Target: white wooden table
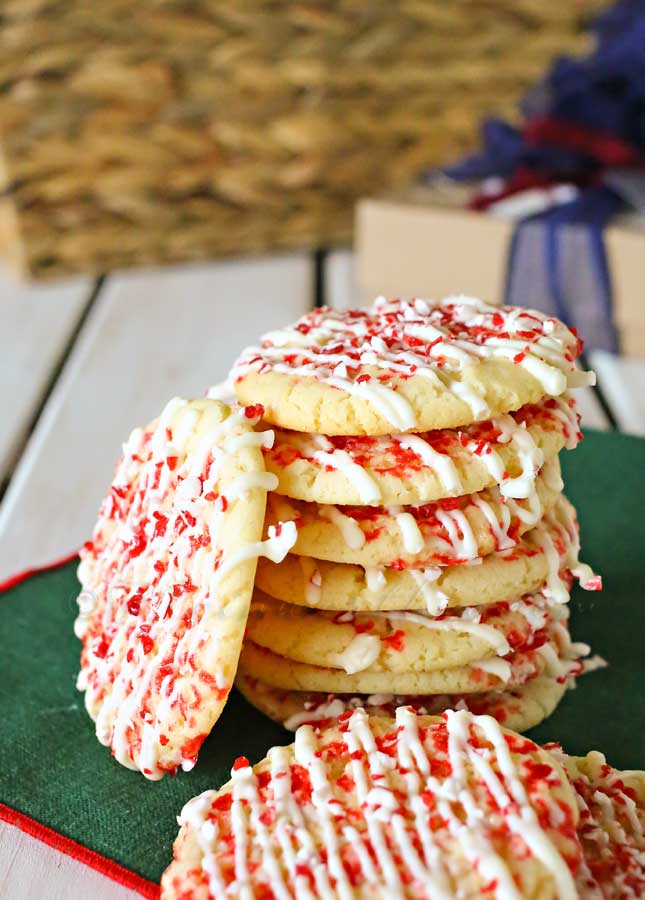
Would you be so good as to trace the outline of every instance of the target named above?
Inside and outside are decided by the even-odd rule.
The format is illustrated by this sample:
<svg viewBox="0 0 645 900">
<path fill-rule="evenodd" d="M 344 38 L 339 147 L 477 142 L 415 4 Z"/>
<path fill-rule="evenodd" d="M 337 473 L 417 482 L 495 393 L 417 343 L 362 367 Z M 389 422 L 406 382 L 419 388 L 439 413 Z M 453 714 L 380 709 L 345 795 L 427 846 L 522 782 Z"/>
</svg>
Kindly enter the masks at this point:
<svg viewBox="0 0 645 900">
<path fill-rule="evenodd" d="M 296 318 L 319 301 L 340 307 L 363 301 L 353 282 L 353 261 L 350 252 L 338 251 L 317 262 L 305 254 L 112 275 L 97 281 L 86 279 L 39 287 L 20 285 L 0 270 L 0 472 L 0 579 L 30 566 L 44 564 L 77 548 L 88 536 L 122 443 L 134 425 L 151 420 L 172 395 L 200 396 L 208 386 L 224 378 L 237 353 L 264 331 Z M 138 896 L 6 824 L 0 823 L 0 900 L 65 900 L 90 896 L 97 900 L 122 900 Z M 645 362 L 620 359 L 597 353 L 589 360 L 598 372 L 603 401 L 589 388 L 580 396 L 584 425 L 645 434 Z"/>
</svg>

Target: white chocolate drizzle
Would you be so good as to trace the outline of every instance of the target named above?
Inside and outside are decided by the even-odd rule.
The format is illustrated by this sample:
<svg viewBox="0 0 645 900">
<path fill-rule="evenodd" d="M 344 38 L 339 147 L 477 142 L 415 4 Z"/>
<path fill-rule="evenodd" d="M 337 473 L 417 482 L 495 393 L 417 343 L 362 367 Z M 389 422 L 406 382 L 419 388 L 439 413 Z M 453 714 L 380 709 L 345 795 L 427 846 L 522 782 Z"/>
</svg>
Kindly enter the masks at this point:
<svg viewBox="0 0 645 900">
<path fill-rule="evenodd" d="M 467 613 L 470 608 L 466 608 L 461 616 L 451 616 L 441 619 L 419 613 L 407 611 L 371 611 L 370 616 L 384 618 L 388 620 L 407 622 L 421 626 L 431 631 L 442 631 L 469 634 L 489 644 L 498 656 L 504 656 L 511 652 L 511 648 L 502 630 L 498 628 L 475 621 L 470 621 Z"/>
<path fill-rule="evenodd" d="M 354 462 L 350 454 L 346 451 L 334 448 L 332 444 L 322 435 L 313 435 L 312 438 L 320 448 L 313 457 L 321 464 L 340 471 L 345 475 L 355 488 L 360 496 L 362 502 L 367 505 L 380 503 L 381 498 L 381 492 L 376 482 L 368 474 L 363 467 Z"/>
<path fill-rule="evenodd" d="M 407 570 L 419 589 L 426 605 L 427 610 L 430 615 L 438 616 L 444 612 L 448 605 L 449 599 L 448 595 L 441 591 L 436 583 L 441 578 L 442 572 L 441 567 L 429 567 L 422 570 L 412 569 Z"/>
<path fill-rule="evenodd" d="M 443 721 L 421 730 L 419 717 L 407 706 L 396 710 L 396 727 L 390 736 L 377 737 L 363 708 L 354 709 L 341 730 L 342 753 L 329 761 L 325 736 L 306 724 L 298 728 L 292 748 L 272 748 L 261 778 L 241 759 L 232 771 L 230 811 L 220 812 L 217 792 L 209 791 L 185 805 L 178 822 L 198 842 L 198 862 L 191 860 L 193 878 L 201 878 L 200 869 L 206 874 L 212 897 L 238 896 L 243 900 L 253 900 L 260 878 L 278 900 L 352 900 L 357 896 L 380 896 L 400 900 L 419 895 L 419 889 L 436 900 L 455 900 L 462 879 L 493 900 L 522 900 L 522 861 L 541 867 L 537 877 L 541 886 L 560 900 L 576 900 L 578 892 L 563 851 L 577 846 L 563 827 L 561 769 L 528 740 L 518 744 L 511 753 L 505 734 L 494 719 L 460 710 L 446 712 Z M 537 759 L 552 770 L 541 780 L 531 779 L 531 762 Z M 300 798 L 292 780 L 296 769 L 309 786 L 306 799 Z M 349 853 L 353 861 L 351 882 L 345 862 Z M 500 828 L 507 837 L 503 842 L 492 837 Z M 341 789 L 337 780 L 341 771 L 348 784 Z M 442 825 L 434 824 L 427 803 Z M 445 749 L 435 750 L 435 734 Z M 270 792 L 259 786 L 269 781 Z M 380 741 L 389 740 L 383 753 Z"/>
<path fill-rule="evenodd" d="M 225 560 L 218 568 L 213 577 L 211 584 L 211 590 L 215 589 L 220 581 L 226 574 L 245 560 L 264 556 L 274 563 L 281 563 L 291 548 L 295 545 L 297 538 L 297 528 L 295 522 L 291 521 L 274 526 L 269 526 L 267 539 L 246 546 L 241 548 Z"/>
<path fill-rule="evenodd" d="M 381 643 L 378 636 L 366 634 L 357 634 L 346 648 L 341 653 L 330 655 L 330 664 L 334 667 L 344 669 L 347 674 L 354 674 L 369 668 L 379 657 L 381 650 Z"/>
<path fill-rule="evenodd" d="M 460 509 L 449 510 L 437 509 L 436 514 L 437 518 L 447 532 L 449 543 L 458 558 L 464 560 L 472 559 L 478 557 L 478 545 L 471 526 L 465 514 Z"/>
<path fill-rule="evenodd" d="M 527 498 L 534 488 L 535 479 L 544 462 L 543 453 L 534 440 L 524 423 L 519 425 L 510 415 L 497 417 L 494 421 L 494 425 L 501 431 L 500 443 L 509 442 L 514 446 L 521 469 L 521 474 L 514 478 L 510 478 L 502 481 L 500 488 L 502 495 L 510 498 L 521 499 Z"/>
<path fill-rule="evenodd" d="M 305 598 L 307 606 L 315 608 L 320 605 L 322 593 L 322 576 L 316 562 L 313 558 L 300 556 L 298 560 L 303 576 L 305 583 Z"/>
<path fill-rule="evenodd" d="M 364 567 L 366 585 L 368 590 L 373 593 L 380 593 L 385 586 L 386 588 L 387 580 L 384 573 L 383 567 Z"/>
<path fill-rule="evenodd" d="M 364 545 L 366 541 L 365 535 L 356 520 L 341 512 L 336 506 L 330 505 L 320 505 L 318 508 L 318 514 L 332 523 L 339 529 L 347 546 L 352 549 L 357 550 L 361 549 Z"/>
<path fill-rule="evenodd" d="M 313 709 L 310 704 L 305 703 L 305 708 L 300 712 L 295 713 L 284 720 L 283 725 L 288 730 L 295 731 L 300 725 L 330 718 L 334 719 L 341 715 L 346 709 L 346 703 L 342 700 L 338 698 L 334 698 L 322 703 L 317 704 Z"/>
<path fill-rule="evenodd" d="M 498 658 L 487 658 L 471 665 L 471 668 L 479 670 L 496 677 L 504 683 L 508 683 L 512 675 L 512 667 L 509 661 Z"/>
<path fill-rule="evenodd" d="M 418 422 L 411 403 L 395 388 L 398 375 L 428 378 L 438 396 L 449 391 L 465 403 L 476 421 L 491 415 L 487 402 L 467 376 L 481 359 L 508 359 L 531 374 L 549 396 L 559 396 L 571 385 L 591 382 L 576 368 L 573 358 L 579 349 L 577 339 L 560 323 L 541 314 L 510 307 L 495 308 L 473 298 L 449 297 L 442 301 L 377 299 L 369 310 L 354 311 L 314 310 L 294 325 L 265 335 L 259 347 L 247 347 L 232 369 L 231 378 L 236 382 L 251 371 L 268 371 L 319 380 L 350 395 L 362 398 L 391 425 L 392 431 L 413 431 Z M 375 378 L 374 369 L 384 374 Z"/>
<path fill-rule="evenodd" d="M 437 475 L 443 487 L 451 494 L 458 495 L 462 490 L 462 482 L 454 462 L 450 456 L 438 452 L 426 441 L 418 435 L 410 434 L 394 434 L 390 437 L 404 449 L 410 450 L 423 462 L 424 466 L 433 470 Z"/>
<path fill-rule="evenodd" d="M 483 498 L 475 494 L 472 497 L 473 502 L 482 513 L 488 523 L 495 540 L 497 550 L 503 550 L 515 546 L 515 541 L 510 537 L 508 532 L 511 524 L 511 511 L 508 505 L 499 505 L 501 522 L 497 517 L 490 503 L 486 502 Z"/>
<path fill-rule="evenodd" d="M 419 554 L 424 550 L 425 546 L 424 538 L 414 517 L 411 513 L 407 512 L 400 506 L 386 508 L 387 512 L 395 519 L 400 530 L 404 548 L 407 554 Z"/>
</svg>

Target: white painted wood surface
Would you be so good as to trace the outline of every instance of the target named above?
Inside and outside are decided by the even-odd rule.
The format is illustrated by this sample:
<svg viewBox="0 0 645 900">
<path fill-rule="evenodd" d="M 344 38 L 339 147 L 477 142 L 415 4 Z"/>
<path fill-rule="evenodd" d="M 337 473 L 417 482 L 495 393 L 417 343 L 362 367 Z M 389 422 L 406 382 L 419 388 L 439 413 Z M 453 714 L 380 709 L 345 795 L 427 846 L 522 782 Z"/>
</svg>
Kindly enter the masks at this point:
<svg viewBox="0 0 645 900">
<path fill-rule="evenodd" d="M 42 395 L 80 317 L 92 290 L 92 280 L 80 279 L 53 286 L 32 286 L 16 281 L 9 272 L 2 270 L 0 275 L 0 417 L 2 424 L 0 431 L 0 480 L 8 474 L 27 428 L 38 408 Z"/>
<path fill-rule="evenodd" d="M 620 430 L 629 433 L 645 436 L 645 360 L 618 356 L 602 351 L 590 352 L 590 362 L 596 372 L 599 384 L 611 409 Z"/>
<path fill-rule="evenodd" d="M 595 390 L 591 388 L 575 389 L 574 395 L 581 417 L 582 426 L 586 428 L 592 428 L 600 430 L 609 430 L 610 424 L 604 411 L 603 410 Z"/>
<path fill-rule="evenodd" d="M 300 315 L 311 305 L 312 270 L 308 257 L 294 256 L 112 276 L 96 301 L 15 471 L 0 510 L 0 578 L 33 564 L 42 564 L 75 549 L 90 535 L 98 506 L 109 483 L 120 447 L 133 427 L 153 419 L 173 395 L 202 396 L 208 387 L 224 378 L 237 354 L 266 330 Z"/>
<path fill-rule="evenodd" d="M 324 304 L 339 309 L 345 309 L 353 307 L 366 305 L 374 299 L 359 288 L 356 278 L 356 273 L 353 252 L 349 249 L 339 249 L 330 252 L 326 257 L 324 282 L 325 288 Z"/>
<path fill-rule="evenodd" d="M 141 900 L 137 892 L 125 888 L 80 862 L 44 844 L 13 826 L 0 821 L 0 900 L 93 900 Z"/>
</svg>

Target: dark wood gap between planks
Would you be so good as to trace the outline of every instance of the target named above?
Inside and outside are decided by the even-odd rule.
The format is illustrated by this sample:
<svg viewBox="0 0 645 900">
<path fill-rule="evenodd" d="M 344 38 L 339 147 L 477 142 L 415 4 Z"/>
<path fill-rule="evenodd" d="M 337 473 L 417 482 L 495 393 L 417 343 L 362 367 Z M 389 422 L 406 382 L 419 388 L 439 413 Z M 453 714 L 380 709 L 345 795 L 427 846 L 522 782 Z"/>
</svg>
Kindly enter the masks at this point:
<svg viewBox="0 0 645 900">
<path fill-rule="evenodd" d="M 329 252 L 327 248 L 317 248 L 313 254 L 313 308 L 320 308 L 326 305 L 326 286 L 325 282 L 326 276 L 326 268 Z"/>
<path fill-rule="evenodd" d="M 94 282 L 88 298 L 55 363 L 44 387 L 37 405 L 14 451 L 9 468 L 9 475 L 5 477 L 0 485 L 0 502 L 6 493 L 20 460 L 65 366 L 66 362 L 90 315 L 106 282 L 106 275 L 101 275 Z"/>
<path fill-rule="evenodd" d="M 611 408 L 611 406 L 600 384 L 596 383 L 592 390 L 604 415 L 607 420 L 610 430 L 617 431 L 621 431 L 620 426 Z M 592 368 L 586 355 L 583 353 L 580 358 L 581 366 L 583 369 L 588 370 Z"/>
</svg>

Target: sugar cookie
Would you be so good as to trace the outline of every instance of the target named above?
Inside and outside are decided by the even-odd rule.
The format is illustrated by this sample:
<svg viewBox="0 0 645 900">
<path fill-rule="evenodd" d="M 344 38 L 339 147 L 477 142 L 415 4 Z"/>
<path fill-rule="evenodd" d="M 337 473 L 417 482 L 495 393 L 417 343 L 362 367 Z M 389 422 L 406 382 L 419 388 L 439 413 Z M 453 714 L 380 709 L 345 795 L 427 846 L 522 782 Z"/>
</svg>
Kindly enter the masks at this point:
<svg viewBox="0 0 645 900">
<path fill-rule="evenodd" d="M 368 664 L 371 671 L 399 673 L 420 671 L 424 672 L 465 666 L 489 658 L 504 657 L 521 648 L 535 645 L 555 621 L 565 621 L 568 617 L 568 606 L 550 602 L 541 591 L 513 601 L 461 609 L 451 609 L 436 617 L 424 612 L 340 612 L 319 611 L 278 601 L 256 590 L 247 624 L 246 638 L 278 655 L 306 664 L 354 672 Z"/>
<path fill-rule="evenodd" d="M 252 428 L 257 420 L 214 400 L 185 401 L 175 398 L 149 427 L 135 429 L 126 443 L 110 491 L 101 508 L 92 539 L 81 551 L 79 613 L 74 630 L 83 643 L 78 687 L 85 692 L 85 704 L 96 725 L 96 734 L 120 763 L 153 779 L 178 768 L 191 769 L 200 747 L 221 712 L 234 679 L 251 596 L 258 554 L 267 553 L 277 563 L 293 543 L 295 527 L 291 524 L 265 542 L 260 541 L 267 488 L 272 488 L 274 476 L 264 472 L 259 436 Z"/>
<path fill-rule="evenodd" d="M 328 437 L 276 429 L 274 445 L 264 451 L 266 468 L 278 477 L 277 493 L 297 499 L 326 504 L 357 505 L 392 505 L 424 503 L 478 491 L 499 484 L 504 497 L 521 498 L 528 496 L 537 470 L 563 448 L 574 449 L 581 438 L 578 413 L 572 396 L 564 395 L 557 398 L 545 398 L 537 404 L 523 406 L 518 411 L 456 430 L 442 430 L 420 434 L 394 434 L 377 437 L 355 436 Z"/>
<path fill-rule="evenodd" d="M 380 568 L 364 570 L 361 566 L 327 562 L 289 554 L 279 566 L 264 559 L 259 560 L 255 584 L 267 594 L 289 603 L 337 611 L 406 610 L 427 610 L 435 614 L 454 606 L 475 606 L 497 602 L 535 591 L 547 580 L 552 597 L 567 602 L 572 569 L 586 589 L 600 589 L 601 580 L 578 561 L 579 539 L 575 510 L 562 496 L 552 511 L 511 550 L 500 551 L 470 564 L 428 568 L 423 570 L 411 568 Z"/>
<path fill-rule="evenodd" d="M 267 716 L 292 731 L 304 723 L 326 728 L 333 723 L 344 713 L 363 706 L 371 716 L 394 717 L 398 706 L 410 706 L 419 714 L 437 715 L 450 708 L 467 709 L 478 715 L 491 715 L 505 727 L 521 732 L 532 728 L 551 715 L 567 690 L 567 682 L 553 677 L 542 675 L 516 688 L 474 694 L 430 695 L 401 695 L 383 694 L 361 695 L 300 692 L 272 688 L 255 678 L 239 673 L 234 684 L 250 703 Z"/>
<path fill-rule="evenodd" d="M 489 716 L 475 716 L 464 710 L 448 712 L 440 719 L 415 715 L 410 708 L 400 707 L 394 720 L 367 716 L 363 709 L 349 713 L 337 727 L 321 731 L 302 725 L 290 747 L 273 747 L 265 760 L 253 768 L 243 756 L 234 762 L 231 781 L 218 791 L 208 791 L 188 802 L 179 819 L 181 829 L 174 846 L 174 860 L 161 880 L 161 900 L 206 900 L 228 896 L 342 900 L 477 897 L 578 900 L 574 874 L 579 848 L 576 830 L 578 815 L 575 796 L 557 760 L 532 742 L 502 728 Z"/>
<path fill-rule="evenodd" d="M 455 297 L 441 301 L 377 299 L 370 309 L 341 311 L 325 308 L 312 310 L 295 324 L 265 335 L 259 346 L 246 349 L 230 372 L 238 399 L 245 404 L 263 404 L 267 422 L 292 430 L 327 435 L 378 435 L 458 427 L 506 413 L 547 396 L 559 396 L 571 387 L 594 383 L 593 375 L 579 371 L 574 362 L 582 347 L 578 338 L 557 319 L 516 307 L 493 307 L 473 298 Z"/>
<path fill-rule="evenodd" d="M 525 532 L 534 527 L 558 500 L 562 486 L 558 458 L 548 461 L 538 475 L 528 499 L 518 500 L 503 497 L 498 487 L 489 488 L 479 493 L 446 499 L 424 504 L 392 507 L 326 505 L 288 499 L 275 494 L 268 496 L 266 520 L 267 527 L 274 527 L 281 521 L 296 521 L 299 533 L 293 551 L 298 555 L 368 567 L 382 566 L 423 568 L 461 563 L 514 547 Z"/>
</svg>

